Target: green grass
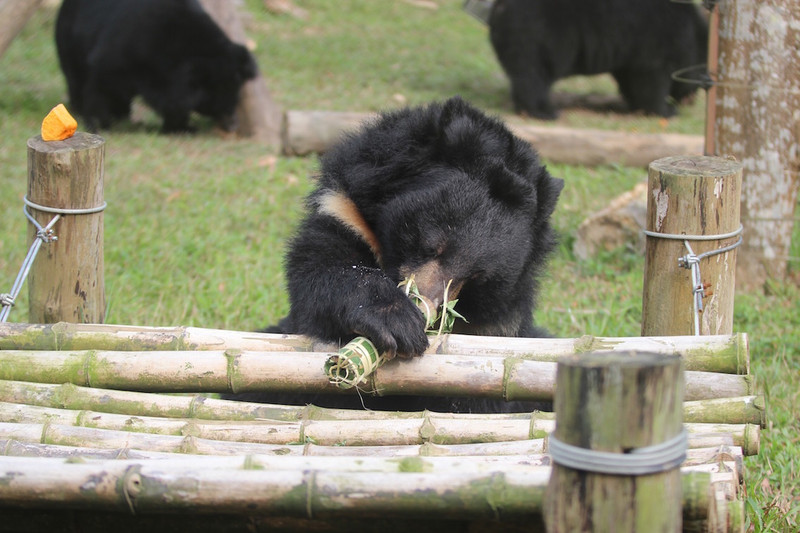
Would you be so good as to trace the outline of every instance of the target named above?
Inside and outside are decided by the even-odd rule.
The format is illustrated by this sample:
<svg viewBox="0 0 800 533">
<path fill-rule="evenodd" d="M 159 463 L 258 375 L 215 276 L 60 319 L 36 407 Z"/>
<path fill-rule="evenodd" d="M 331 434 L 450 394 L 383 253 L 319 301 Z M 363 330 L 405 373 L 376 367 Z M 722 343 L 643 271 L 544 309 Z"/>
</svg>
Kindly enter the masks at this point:
<svg viewBox="0 0 800 533">
<path fill-rule="evenodd" d="M 182 325 L 251 330 L 274 322 L 287 311 L 282 264 L 283 247 L 302 213 L 302 199 L 317 168 L 316 158 L 276 158 L 254 142 L 223 140 L 207 130 L 193 136 L 157 136 L 158 120 L 146 112 L 142 123 L 128 123 L 103 134 L 107 141 L 106 162 L 105 267 L 108 322 L 147 325 Z M 433 10 L 406 2 L 294 0 L 310 14 L 306 21 L 264 12 L 261 0 L 247 0 L 249 36 L 256 42 L 258 61 L 276 100 L 283 108 L 372 111 L 460 95 L 492 113 L 510 113 L 508 84 L 489 47 L 486 29 L 460 10 L 461 0 L 439 0 Z M 734 330 L 750 334 L 753 372 L 769 404 L 769 424 L 763 434 L 761 455 L 745 460 L 749 523 L 753 531 L 797 531 L 800 505 L 798 404 L 800 397 L 800 289 L 792 281 L 771 283 L 763 293 L 737 293 Z M 550 171 L 567 183 L 554 219 L 562 240 L 544 281 L 535 320 L 559 336 L 596 335 L 637 336 L 640 328 L 643 258 L 622 248 L 582 262 L 572 252 L 575 231 L 582 218 L 646 177 L 645 169 L 618 167 L 589 168 L 550 164 Z M 26 140 L 37 134 L 42 119 L 52 106 L 67 99 L 52 40 L 54 11 L 39 10 L 0 61 L 0 293 L 9 290 L 29 244 L 20 205 L 26 186 Z M 703 95 L 672 120 L 575 110 L 564 111 L 559 124 L 630 131 L 702 133 Z M 614 93 L 613 82 L 602 77 L 571 79 L 558 84 L 558 91 Z M 27 306 L 25 290 L 10 320 L 24 323 Z M 792 256 L 799 256 L 800 239 L 796 229 Z"/>
</svg>

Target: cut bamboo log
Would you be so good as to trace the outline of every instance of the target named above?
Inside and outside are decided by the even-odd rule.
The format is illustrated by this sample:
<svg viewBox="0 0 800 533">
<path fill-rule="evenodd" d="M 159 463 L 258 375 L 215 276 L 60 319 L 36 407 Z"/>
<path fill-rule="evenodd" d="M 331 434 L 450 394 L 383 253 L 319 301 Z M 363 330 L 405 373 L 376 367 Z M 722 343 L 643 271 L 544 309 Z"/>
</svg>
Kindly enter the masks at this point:
<svg viewBox="0 0 800 533">
<path fill-rule="evenodd" d="M 49 424 L 164 435 L 185 436 L 214 440 L 269 444 L 287 444 L 295 442 L 312 442 L 319 445 L 373 446 L 422 444 L 429 442 L 436 444 L 462 444 L 498 442 L 544 438 L 555 429 L 555 420 L 550 416 L 530 415 L 529 419 L 486 416 L 480 419 L 453 417 L 438 417 L 430 412 L 419 418 L 372 420 L 308 420 L 296 422 L 262 421 L 205 421 L 189 419 L 121 415 L 84 410 L 69 410 L 0 402 L 0 422 Z M 741 446 L 751 455 L 757 454 L 760 441 L 760 427 L 752 424 L 697 424 L 686 424 L 687 431 L 699 439 L 706 439 L 710 436 L 729 435 L 734 445 Z"/>
<path fill-rule="evenodd" d="M 300 336 L 231 331 L 188 327 L 148 327 L 62 323 L 50 325 L 7 323 L 0 325 L 0 350 L 76 350 L 87 349 L 117 351 L 180 350 L 305 351 L 335 351 L 338 347 L 321 344 Z M 732 335 L 655 337 L 597 337 L 588 335 L 567 339 L 547 338 L 506 338 L 451 334 L 445 334 L 435 349 L 437 353 L 492 356 L 514 356 L 531 361 L 554 362 L 566 355 L 603 351 L 626 351 L 637 350 L 657 353 L 682 355 L 688 370 L 745 374 L 749 374 L 749 344 L 745 332 Z"/>
<path fill-rule="evenodd" d="M 540 517 L 550 469 L 511 462 L 506 466 L 495 465 L 488 471 L 476 471 L 473 466 L 462 471 L 446 460 L 439 465 L 438 458 L 402 462 L 383 471 L 326 469 L 319 467 L 287 469 L 258 468 L 250 459 L 239 459 L 229 467 L 216 468 L 185 461 L 93 461 L 80 463 L 55 459 L 0 458 L 0 476 L 10 481 L 0 485 L 0 505 L 37 509 L 67 506 L 73 509 L 102 511 L 115 510 L 126 513 L 145 515 L 164 512 L 194 514 L 200 509 L 205 513 L 217 512 L 288 516 L 322 519 L 380 513 L 381 517 L 475 519 L 505 520 Z M 719 490 L 728 498 L 735 501 L 737 493 L 735 474 L 728 472 L 705 473 L 689 471 L 680 475 L 678 480 L 683 489 L 682 508 L 690 510 L 689 519 L 708 521 L 716 518 L 714 491 Z"/>
<path fill-rule="evenodd" d="M 330 384 L 323 368 L 330 354 L 319 352 L 241 352 L 236 350 L 192 352 L 172 352 L 50 351 L 2 350 L 0 354 L 0 379 L 49 383 L 71 383 L 83 386 L 153 392 L 245 392 L 249 391 L 302 393 L 306 392 L 349 393 Z M 429 354 L 412 360 L 394 361 L 377 369 L 360 393 L 374 392 L 378 395 L 473 396 L 519 401 L 552 401 L 555 383 L 556 363 L 524 360 L 516 357 L 466 356 L 443 354 Z M 752 395 L 752 386 L 750 376 L 693 371 L 686 371 L 686 401 Z"/>
<path fill-rule="evenodd" d="M 125 415 L 212 420 L 244 421 L 249 420 L 293 421 L 306 420 L 391 420 L 434 416 L 438 418 L 459 418 L 465 420 L 505 420 L 522 419 L 555 420 L 554 414 L 549 412 L 485 414 L 384 411 L 321 408 L 313 405 L 301 406 L 286 406 L 214 399 L 201 395 L 170 395 L 101 389 L 65 384 L 60 385 L 0 380 L 0 401 L 46 407 L 86 410 Z M 684 421 L 690 423 L 756 424 L 765 427 L 764 398 L 760 396 L 746 396 L 684 402 Z"/>
<path fill-rule="evenodd" d="M 154 327 L 104 324 L 79 324 L 60 322 L 53 324 L 0 323 L 0 349 L 17 350 L 76 350 L 87 349 L 124 351 L 129 350 L 220 350 L 231 349 L 269 351 L 313 351 L 314 342 L 306 337 L 250 332 L 244 332 L 180 326 L 176 327 Z"/>
<path fill-rule="evenodd" d="M 23 442 L 4 439 L 0 441 L 0 456 L 58 458 L 67 459 L 81 457 L 85 460 L 144 460 L 151 461 L 168 460 L 171 465 L 203 465 L 207 468 L 240 468 L 276 470 L 315 469 L 346 471 L 432 471 L 436 469 L 450 469 L 458 467 L 470 471 L 487 471 L 493 468 L 508 468 L 517 467 L 521 469 L 550 465 L 550 457 L 546 454 L 459 456 L 406 456 L 400 457 L 359 455 L 357 459 L 344 459 L 340 456 L 279 455 L 213 456 L 151 452 L 127 448 L 123 449 L 104 449 Z M 712 471 L 711 466 L 723 464 L 732 471 L 736 470 L 740 477 L 744 456 L 741 447 L 722 445 L 705 448 L 691 448 L 687 450 L 687 456 L 681 470 Z"/>
</svg>

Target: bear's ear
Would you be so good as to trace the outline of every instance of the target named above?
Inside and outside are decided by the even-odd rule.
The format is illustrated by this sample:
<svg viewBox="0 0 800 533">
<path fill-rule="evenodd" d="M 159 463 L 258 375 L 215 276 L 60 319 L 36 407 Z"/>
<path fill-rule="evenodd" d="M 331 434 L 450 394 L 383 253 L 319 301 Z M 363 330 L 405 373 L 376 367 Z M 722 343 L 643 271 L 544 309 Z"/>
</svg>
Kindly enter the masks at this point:
<svg viewBox="0 0 800 533">
<path fill-rule="evenodd" d="M 452 97 L 444 103 L 438 120 L 439 140 L 440 146 L 447 161 L 456 166 L 463 166 L 475 161 L 480 154 L 499 154 L 505 151 L 509 143 L 508 135 L 494 122 L 459 97 Z"/>
<path fill-rule="evenodd" d="M 555 209 L 560 194 L 563 189 L 565 184 L 563 179 L 553 177 L 543 168 L 542 175 L 538 181 L 537 191 L 538 201 L 538 220 L 547 220 L 551 216 Z"/>
<path fill-rule="evenodd" d="M 238 66 L 237 71 L 242 80 L 249 80 L 255 78 L 258 73 L 258 67 L 252 55 L 247 48 L 236 43 L 233 48 L 235 64 Z"/>
<path fill-rule="evenodd" d="M 512 207 L 519 207 L 532 200 L 534 195 L 534 191 L 530 184 L 520 176 L 506 167 L 502 162 L 497 161 L 490 164 L 485 170 L 490 194 L 495 199 Z"/>
</svg>

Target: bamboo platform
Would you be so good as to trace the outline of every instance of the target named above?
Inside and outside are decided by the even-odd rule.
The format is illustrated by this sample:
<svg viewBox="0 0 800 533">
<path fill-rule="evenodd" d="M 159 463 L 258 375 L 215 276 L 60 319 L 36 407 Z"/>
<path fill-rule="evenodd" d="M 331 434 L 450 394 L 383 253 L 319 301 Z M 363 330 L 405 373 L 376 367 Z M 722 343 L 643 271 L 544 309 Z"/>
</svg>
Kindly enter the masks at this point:
<svg viewBox="0 0 800 533">
<path fill-rule="evenodd" d="M 317 345 L 302 337 L 191 328 L 157 328 L 59 323 L 50 325 L 0 324 L 0 480 L 0 531 L 95 531 L 114 530 L 271 531 L 395 531 L 412 527 L 420 531 L 528 531 L 542 527 L 542 503 L 550 471 L 547 437 L 556 423 L 553 413 L 470 414 L 362 411 L 235 402 L 208 397 L 213 392 L 271 391 L 342 392 L 327 382 L 322 368 L 333 347 Z M 697 337 L 515 339 L 446 335 L 424 356 L 400 365 L 389 363 L 379 368 L 366 388 L 385 394 L 466 395 L 512 400 L 552 400 L 556 361 L 562 357 L 597 351 L 643 351 L 682 355 L 686 370 L 686 399 L 683 411 L 689 447 L 682 469 L 684 531 L 744 531 L 743 456 L 758 454 L 765 400 L 756 394 L 749 372 L 749 349 L 746 334 Z"/>
</svg>

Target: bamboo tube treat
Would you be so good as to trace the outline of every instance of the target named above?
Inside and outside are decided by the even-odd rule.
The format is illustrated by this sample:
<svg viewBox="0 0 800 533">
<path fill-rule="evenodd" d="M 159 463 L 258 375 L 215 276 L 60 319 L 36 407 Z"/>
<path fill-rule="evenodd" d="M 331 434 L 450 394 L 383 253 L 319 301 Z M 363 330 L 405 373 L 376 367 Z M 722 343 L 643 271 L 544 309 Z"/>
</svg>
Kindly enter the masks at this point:
<svg viewBox="0 0 800 533">
<path fill-rule="evenodd" d="M 384 354 L 379 353 L 376 347 L 368 338 L 359 336 L 355 338 L 329 357 L 324 366 L 325 373 L 331 383 L 342 389 L 349 389 L 362 383 L 384 363 L 390 359 Z M 420 293 L 413 275 L 400 283 L 398 287 L 403 288 L 407 296 L 412 299 L 423 314 L 426 321 L 426 332 L 429 336 L 438 337 L 451 331 L 457 318 L 465 319 L 454 309 L 457 299 L 448 302 L 450 281 L 445 289 L 441 310 L 432 308 L 431 302 Z"/>
</svg>

